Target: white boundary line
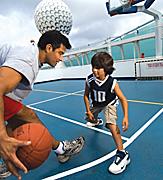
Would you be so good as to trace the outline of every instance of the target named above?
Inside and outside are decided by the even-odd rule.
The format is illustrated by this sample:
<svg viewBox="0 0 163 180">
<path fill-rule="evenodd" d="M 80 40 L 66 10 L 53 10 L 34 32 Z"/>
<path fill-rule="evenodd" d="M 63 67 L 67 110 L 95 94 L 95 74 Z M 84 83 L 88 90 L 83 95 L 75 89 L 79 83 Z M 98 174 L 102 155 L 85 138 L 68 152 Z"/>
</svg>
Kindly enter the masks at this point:
<svg viewBox="0 0 163 180">
<path fill-rule="evenodd" d="M 64 95 L 49 99 L 43 101 L 35 102 L 37 103 L 28 104 L 32 106 L 33 105 L 42 104 L 40 103 L 48 102 L 53 100 L 62 98 L 68 96 L 72 95 L 79 96 L 83 96 L 83 94 L 77 94 L 84 91 L 84 90 L 77 91 L 72 93 L 60 92 L 56 91 L 42 90 L 38 89 L 34 89 L 33 91 L 40 92 L 44 92 L 48 93 L 49 91 L 49 93 L 64 94 Z M 163 106 L 163 103 L 157 102 L 151 102 L 140 100 L 129 100 L 129 99 L 126 101 L 130 102 L 139 103 L 152 105 L 156 105 Z"/>
<path fill-rule="evenodd" d="M 42 179 L 44 180 L 53 180 L 65 177 L 66 176 L 77 173 L 86 169 L 90 168 L 103 162 L 109 159 L 114 156 L 114 155 L 116 151 L 115 149 L 114 151 L 113 151 L 108 154 L 104 156 L 103 157 L 91 162 L 81 166 L 65 171 L 61 173 L 59 173 L 53 176 Z M 161 109 L 159 110 L 161 111 L 159 111 L 145 124 L 135 133 L 130 137 L 128 141 L 124 143 L 124 147 L 126 148 L 128 146 L 139 136 L 145 131 L 145 129 L 151 125 L 151 123 L 153 123 L 162 112 L 163 114 L 163 108 Z"/>
<path fill-rule="evenodd" d="M 55 175 L 44 179 L 42 180 L 53 180 L 57 179 L 73 174 L 84 170 L 90 168 L 103 162 L 109 159 L 115 155 L 116 149 L 108 154 L 96 160 L 81 166 L 71 169 L 61 173 Z M 163 108 L 162 108 L 150 119 L 135 133 L 128 139 L 127 137 L 126 140 L 127 140 L 124 144 L 124 148 L 128 147 L 131 143 L 147 129 L 157 118 L 158 117 L 159 117 L 162 112 L 163 114 Z M 112 134 L 108 132 L 97 128 L 91 127 L 89 127 L 84 124 L 67 118 L 54 114 L 41 110 L 36 108 L 30 107 L 32 109 L 51 116 L 65 120 L 69 122 L 71 122 L 79 125 L 84 127 L 92 129 L 96 131 L 102 132 L 102 133 L 111 135 Z"/>
<path fill-rule="evenodd" d="M 53 98 L 42 101 L 41 101 L 34 103 L 28 105 L 30 106 L 40 104 L 45 102 L 52 101 L 53 100 L 62 98 L 67 96 L 74 95 L 75 95 L 80 92 L 83 92 L 85 90 L 79 90 L 81 91 L 77 91 L 72 93 L 64 93 L 65 95 L 60 96 Z M 57 91 L 56 93 L 58 93 Z M 62 94 L 63 94 L 63 93 L 62 92 Z"/>
<path fill-rule="evenodd" d="M 156 102 L 152 102 L 139 100 L 128 100 L 128 102 L 140 103 L 145 104 L 154 105 L 158 105 L 163 106 L 163 103 Z"/>
<path fill-rule="evenodd" d="M 59 94 L 70 94 L 69 92 L 65 92 L 61 91 L 63 92 L 59 91 L 55 91 L 47 90 L 38 89 L 34 89 L 31 91 L 40 92 L 50 93 Z M 82 90 L 78 91 L 73 93 L 79 93 L 84 91 L 85 90 Z M 81 96 L 81 94 L 74 94 L 77 95 Z"/>
<path fill-rule="evenodd" d="M 55 117 L 59 119 L 60 119 L 73 123 L 87 128 L 90 129 L 100 132 L 104 134 L 106 134 L 112 136 L 112 135 L 109 131 L 105 131 L 105 130 L 94 127 L 90 127 L 83 123 L 76 121 L 78 120 L 73 120 L 59 115 L 48 112 L 40 109 L 29 106 L 27 106 L 34 110 L 48 115 Z M 122 136 L 122 139 L 126 141 L 129 139 L 127 138 Z"/>
</svg>

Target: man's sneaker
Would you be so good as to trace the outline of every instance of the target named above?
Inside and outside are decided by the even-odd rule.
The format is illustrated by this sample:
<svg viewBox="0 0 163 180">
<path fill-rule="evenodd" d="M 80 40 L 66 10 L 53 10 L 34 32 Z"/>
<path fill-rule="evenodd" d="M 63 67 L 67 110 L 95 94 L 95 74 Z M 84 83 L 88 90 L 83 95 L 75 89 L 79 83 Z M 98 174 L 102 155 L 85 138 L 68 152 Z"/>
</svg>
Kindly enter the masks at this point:
<svg viewBox="0 0 163 180">
<path fill-rule="evenodd" d="M 82 149 L 84 145 L 85 140 L 84 137 L 80 137 L 76 139 L 71 141 L 63 141 L 64 147 L 63 145 L 64 152 L 65 150 L 64 154 L 57 154 L 58 161 L 61 163 L 64 163 L 68 161 L 72 155 L 74 155 L 80 152 Z"/>
<path fill-rule="evenodd" d="M 8 170 L 6 165 L 3 161 L 3 160 L 0 159 L 0 179 L 6 178 L 10 176 L 11 174 Z"/>
<path fill-rule="evenodd" d="M 130 159 L 129 154 L 126 150 L 125 152 L 117 150 L 115 157 L 115 159 L 108 169 L 111 173 L 116 174 L 118 174 L 122 172 L 126 169 L 126 166 L 130 163 Z"/>
<path fill-rule="evenodd" d="M 97 121 L 93 122 L 88 121 L 86 124 L 86 125 L 90 127 L 101 126 L 103 125 L 103 120 L 100 118 L 98 118 Z"/>
</svg>

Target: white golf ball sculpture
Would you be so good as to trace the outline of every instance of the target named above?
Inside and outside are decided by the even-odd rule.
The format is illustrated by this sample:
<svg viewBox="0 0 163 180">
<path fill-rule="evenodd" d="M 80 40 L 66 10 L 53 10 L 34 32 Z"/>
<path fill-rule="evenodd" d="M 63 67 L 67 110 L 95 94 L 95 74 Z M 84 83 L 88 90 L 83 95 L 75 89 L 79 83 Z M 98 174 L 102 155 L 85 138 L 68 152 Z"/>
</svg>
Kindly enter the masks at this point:
<svg viewBox="0 0 163 180">
<path fill-rule="evenodd" d="M 72 26 L 72 14 L 68 6 L 61 0 L 42 0 L 37 6 L 35 10 L 34 16 L 35 22 L 37 28 L 41 34 L 45 33 L 46 31 L 53 30 L 57 30 L 64 34 L 68 35 L 70 33 Z"/>
</svg>

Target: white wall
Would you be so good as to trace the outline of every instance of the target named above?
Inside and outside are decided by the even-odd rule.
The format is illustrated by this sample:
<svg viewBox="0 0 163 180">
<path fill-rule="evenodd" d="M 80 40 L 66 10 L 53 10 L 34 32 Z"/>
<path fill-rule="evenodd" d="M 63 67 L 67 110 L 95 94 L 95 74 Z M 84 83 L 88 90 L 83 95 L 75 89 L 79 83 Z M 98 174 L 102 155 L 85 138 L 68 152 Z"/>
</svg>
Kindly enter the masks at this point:
<svg viewBox="0 0 163 180">
<path fill-rule="evenodd" d="M 143 63 L 143 61 L 140 63 L 136 63 L 137 75 L 137 77 L 152 77 L 163 76 L 163 60 L 159 59 L 161 60 L 156 61 L 158 60 L 152 61 L 144 61 Z"/>
<path fill-rule="evenodd" d="M 60 68 L 62 67 L 57 68 L 57 67 L 52 69 L 40 70 L 36 80 L 35 82 L 39 82 L 46 81 L 62 79 L 69 78 L 86 78 L 87 75 L 91 73 L 91 65 L 85 65 L 83 66 L 77 66 L 69 67 L 65 68 L 65 67 Z M 134 62 L 133 60 L 130 60 L 126 61 L 119 61 L 115 62 L 114 66 L 116 69 L 114 73 L 113 74 L 114 77 L 135 77 L 134 66 Z"/>
<path fill-rule="evenodd" d="M 134 60 L 130 60 L 124 61 L 126 60 L 120 60 L 122 61 L 118 61 L 114 63 L 114 66 L 116 70 L 114 71 L 113 76 L 116 77 L 135 77 L 135 73 Z"/>
</svg>

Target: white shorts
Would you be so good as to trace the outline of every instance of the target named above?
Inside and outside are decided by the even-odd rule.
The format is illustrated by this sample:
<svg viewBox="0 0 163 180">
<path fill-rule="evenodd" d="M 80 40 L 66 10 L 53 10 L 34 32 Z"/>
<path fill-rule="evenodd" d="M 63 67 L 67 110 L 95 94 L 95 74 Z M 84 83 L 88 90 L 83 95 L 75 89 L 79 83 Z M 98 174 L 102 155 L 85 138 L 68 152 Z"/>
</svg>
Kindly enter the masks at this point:
<svg viewBox="0 0 163 180">
<path fill-rule="evenodd" d="M 118 118 L 117 115 L 117 106 L 116 104 L 114 105 L 108 105 L 104 107 L 91 107 L 90 110 L 93 114 L 95 119 L 97 120 L 98 118 L 98 114 L 103 111 L 106 122 L 106 123 L 115 124 L 116 126 L 117 118 Z M 87 115 L 86 118 L 87 119 L 88 119 Z"/>
</svg>

